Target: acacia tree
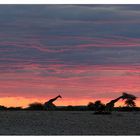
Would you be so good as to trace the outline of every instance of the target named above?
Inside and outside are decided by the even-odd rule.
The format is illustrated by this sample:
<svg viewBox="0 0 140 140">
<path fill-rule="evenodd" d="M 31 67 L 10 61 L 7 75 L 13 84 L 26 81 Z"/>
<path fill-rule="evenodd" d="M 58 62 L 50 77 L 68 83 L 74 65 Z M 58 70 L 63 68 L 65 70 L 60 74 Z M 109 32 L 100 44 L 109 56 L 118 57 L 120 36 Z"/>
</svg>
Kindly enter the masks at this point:
<svg viewBox="0 0 140 140">
<path fill-rule="evenodd" d="M 135 100 L 138 98 L 134 95 L 130 94 L 124 92 L 123 94 L 123 98 L 125 101 L 126 108 L 127 107 L 135 107 L 136 105 Z"/>
<path fill-rule="evenodd" d="M 129 98 L 125 100 L 125 105 L 128 107 L 135 107 L 136 105 L 135 101 L 132 99 Z"/>
</svg>

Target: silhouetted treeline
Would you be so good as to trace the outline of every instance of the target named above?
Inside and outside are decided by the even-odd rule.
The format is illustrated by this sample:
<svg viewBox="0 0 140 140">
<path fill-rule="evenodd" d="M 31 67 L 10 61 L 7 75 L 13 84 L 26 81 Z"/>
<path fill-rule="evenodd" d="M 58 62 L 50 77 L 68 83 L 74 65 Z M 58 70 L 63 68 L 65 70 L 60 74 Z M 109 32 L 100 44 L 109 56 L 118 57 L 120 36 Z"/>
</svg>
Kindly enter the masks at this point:
<svg viewBox="0 0 140 140">
<path fill-rule="evenodd" d="M 91 104 L 87 106 L 70 106 L 72 105 L 66 106 L 59 106 L 54 110 L 57 111 L 97 111 L 97 107 L 96 109 L 95 106 L 91 106 Z M 45 108 L 41 105 L 43 104 L 30 104 L 30 106 L 25 108 L 17 107 L 10 107 L 0 106 L 0 109 L 1 111 L 4 110 L 19 111 L 17 110 L 33 110 L 38 111 L 36 110 L 40 111 L 43 110 L 41 111 L 45 111 Z M 116 107 L 112 110 L 115 111 L 140 111 L 140 107 Z"/>
<path fill-rule="evenodd" d="M 0 106 L 0 110 L 23 110 L 23 108 L 21 107 L 10 107 Z"/>
<path fill-rule="evenodd" d="M 88 106 L 73 106 L 69 105 L 71 106 L 61 106 L 57 107 L 55 111 L 95 111 L 98 109 L 94 108 L 91 108 L 91 105 L 90 107 Z M 35 103 L 32 107 L 32 105 L 26 108 L 16 107 L 10 107 L 0 106 L 0 110 L 2 111 L 5 110 L 9 111 L 8 110 L 12 111 L 29 110 L 40 111 L 42 111 L 40 110 L 45 111 L 44 107 L 42 106 L 40 105 L 42 104 L 36 104 L 36 105 L 35 107 Z M 113 111 L 128 111 L 126 112 L 133 111 L 140 111 L 140 107 L 115 107 Z"/>
<path fill-rule="evenodd" d="M 87 111 L 88 107 L 87 109 L 87 106 L 74 106 L 68 105 L 70 106 L 62 106 L 57 108 L 57 110 L 62 111 Z"/>
<path fill-rule="evenodd" d="M 58 111 L 100 111 L 98 112 L 102 111 L 101 112 L 105 110 L 105 104 L 104 104 L 99 100 L 95 101 L 93 104 L 93 102 L 89 102 L 87 106 L 74 106 L 70 105 L 66 106 L 58 106 L 53 110 Z M 44 105 L 44 104 L 37 102 L 33 103 L 32 103 L 28 105 L 29 106 L 25 108 L 19 107 L 10 107 L 0 106 L 0 110 L 9 110 L 13 111 L 24 110 L 33 110 L 38 111 L 36 110 L 41 111 L 41 110 L 43 111 L 47 111 Z M 114 107 L 112 111 L 140 111 L 140 107 L 136 107 L 136 105 L 134 101 L 130 100 L 126 100 L 125 105 L 126 106 L 120 107 Z"/>
<path fill-rule="evenodd" d="M 66 106 L 64 107 L 58 107 L 57 110 L 62 111 L 97 111 L 97 109 L 95 108 L 90 108 L 87 106 Z M 140 107 L 116 107 L 112 110 L 115 111 L 140 111 Z M 101 108 L 101 112 L 103 109 L 104 108 Z"/>
<path fill-rule="evenodd" d="M 116 107 L 115 106 L 114 111 L 140 111 L 140 107 Z"/>
</svg>

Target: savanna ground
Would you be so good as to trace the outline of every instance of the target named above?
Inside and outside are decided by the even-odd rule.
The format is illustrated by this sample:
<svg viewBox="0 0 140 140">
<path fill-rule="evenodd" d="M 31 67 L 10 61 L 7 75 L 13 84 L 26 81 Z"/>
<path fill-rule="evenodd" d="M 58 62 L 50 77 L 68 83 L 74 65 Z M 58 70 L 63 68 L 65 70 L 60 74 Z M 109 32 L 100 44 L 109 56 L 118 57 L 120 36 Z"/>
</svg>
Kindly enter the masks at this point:
<svg viewBox="0 0 140 140">
<path fill-rule="evenodd" d="M 92 111 L 0 111 L 0 135 L 140 135 L 140 112 L 113 112 L 112 115 L 94 115 Z"/>
</svg>

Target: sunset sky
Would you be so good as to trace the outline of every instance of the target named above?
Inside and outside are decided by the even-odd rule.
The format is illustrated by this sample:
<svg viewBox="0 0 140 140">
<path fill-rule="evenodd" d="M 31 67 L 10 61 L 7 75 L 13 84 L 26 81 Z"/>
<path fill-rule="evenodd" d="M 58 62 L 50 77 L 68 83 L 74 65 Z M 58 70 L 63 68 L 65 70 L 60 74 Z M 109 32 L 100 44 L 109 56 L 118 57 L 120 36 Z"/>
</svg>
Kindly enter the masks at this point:
<svg viewBox="0 0 140 140">
<path fill-rule="evenodd" d="M 44 102 L 51 98 L 61 94 L 63 98 L 55 102 L 56 105 L 86 105 L 91 101 L 100 100 L 104 103 L 119 96 L 124 92 L 127 92 L 135 95 L 139 98 L 140 92 L 140 5 L 0 5 L 0 105 L 11 106 L 26 106 L 32 102 Z M 137 105 L 140 106 L 140 100 L 137 98 Z M 121 105 L 120 101 L 119 103 L 115 105 Z"/>
</svg>

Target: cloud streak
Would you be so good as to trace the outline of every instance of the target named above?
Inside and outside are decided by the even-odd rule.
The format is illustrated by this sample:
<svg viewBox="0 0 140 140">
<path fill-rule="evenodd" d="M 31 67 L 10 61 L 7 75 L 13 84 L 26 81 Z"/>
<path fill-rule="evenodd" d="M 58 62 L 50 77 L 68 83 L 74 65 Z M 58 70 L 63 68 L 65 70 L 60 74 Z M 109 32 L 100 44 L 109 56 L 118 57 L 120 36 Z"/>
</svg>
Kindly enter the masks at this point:
<svg viewBox="0 0 140 140">
<path fill-rule="evenodd" d="M 6 97 L 14 98 L 27 98 L 24 103 L 22 102 L 23 107 L 27 103 L 28 98 L 32 98 L 32 100 L 38 99 L 42 101 L 58 94 L 58 90 L 62 88 L 63 95 L 67 100 L 64 104 L 77 100 L 78 104 L 94 99 L 100 98 L 104 99 L 114 98 L 124 91 L 135 93 L 138 97 L 140 92 L 139 84 L 139 79 L 140 73 L 139 69 L 140 61 L 140 19 L 140 5 L 1 5 L 0 8 L 0 86 L 0 98 L 8 98 Z"/>
</svg>

